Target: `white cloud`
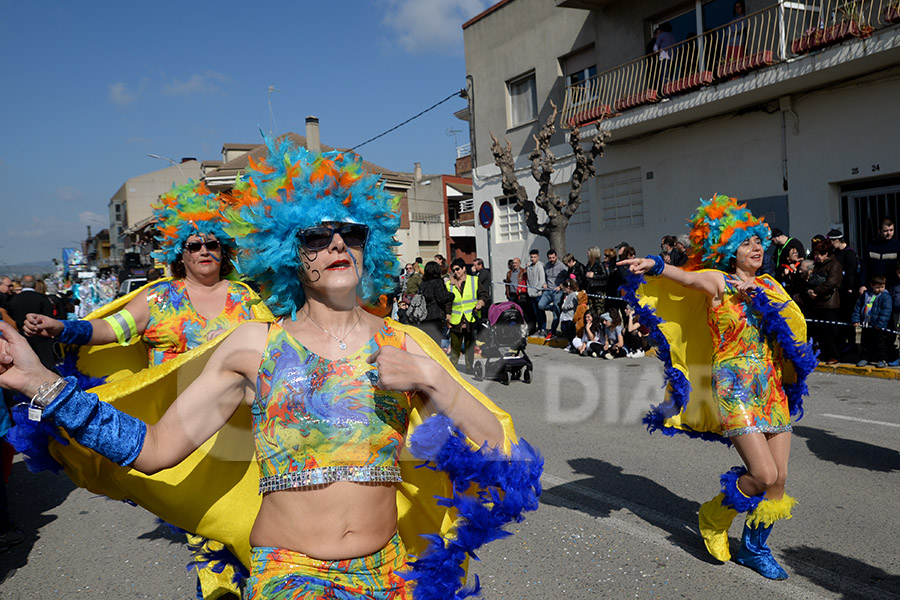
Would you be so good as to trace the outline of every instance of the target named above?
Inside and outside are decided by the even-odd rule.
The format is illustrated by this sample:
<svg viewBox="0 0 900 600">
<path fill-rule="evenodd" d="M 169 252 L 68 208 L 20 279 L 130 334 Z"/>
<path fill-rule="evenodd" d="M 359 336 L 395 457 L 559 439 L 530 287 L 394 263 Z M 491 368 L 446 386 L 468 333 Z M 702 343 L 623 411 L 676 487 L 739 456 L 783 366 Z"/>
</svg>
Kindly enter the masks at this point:
<svg viewBox="0 0 900 600">
<path fill-rule="evenodd" d="M 411 53 L 417 54 L 431 52 L 458 54 L 462 53 L 463 49 L 461 25 L 484 10 L 494 2 L 484 0 L 384 0 L 385 12 L 383 23 L 394 30 L 395 34 L 392 41 Z"/>
<path fill-rule="evenodd" d="M 136 93 L 128 89 L 127 85 L 123 82 L 117 82 L 108 85 L 108 94 L 110 101 L 119 106 L 125 106 L 133 102 L 137 97 Z"/>
<path fill-rule="evenodd" d="M 95 230 L 98 226 L 103 227 L 108 227 L 109 216 L 105 214 L 100 214 L 89 211 L 84 211 L 78 214 L 79 221 L 83 225 L 87 225 L 92 226 Z"/>
<path fill-rule="evenodd" d="M 65 186 L 56 190 L 57 198 L 65 202 L 77 202 L 83 199 L 84 195 L 80 190 L 72 186 Z"/>
<path fill-rule="evenodd" d="M 172 96 L 181 96 L 197 94 L 216 93 L 221 90 L 218 84 L 227 84 L 231 80 L 225 75 L 211 71 L 207 71 L 201 74 L 195 74 L 185 81 L 174 79 L 171 81 L 163 84 L 162 89 L 165 94 Z"/>
</svg>

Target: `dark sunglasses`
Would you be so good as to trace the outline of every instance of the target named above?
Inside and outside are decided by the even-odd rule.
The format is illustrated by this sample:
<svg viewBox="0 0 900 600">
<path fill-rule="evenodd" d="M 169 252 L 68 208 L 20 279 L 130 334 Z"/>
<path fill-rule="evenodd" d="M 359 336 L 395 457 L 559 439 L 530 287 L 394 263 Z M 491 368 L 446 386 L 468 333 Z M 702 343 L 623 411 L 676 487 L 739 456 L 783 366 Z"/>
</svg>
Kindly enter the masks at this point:
<svg viewBox="0 0 900 600">
<path fill-rule="evenodd" d="M 302 246 L 309 250 L 321 250 L 326 248 L 330 245 L 335 233 L 339 234 L 347 246 L 354 247 L 364 247 L 370 230 L 366 224 L 344 223 L 334 227 L 322 225 L 311 227 L 298 231 L 298 237 Z"/>
<path fill-rule="evenodd" d="M 196 242 L 189 242 L 185 243 L 184 247 L 187 252 L 194 253 L 199 252 L 203 246 L 209 251 L 216 251 L 220 249 L 220 242 L 216 240 L 206 240 L 208 241 Z"/>
</svg>

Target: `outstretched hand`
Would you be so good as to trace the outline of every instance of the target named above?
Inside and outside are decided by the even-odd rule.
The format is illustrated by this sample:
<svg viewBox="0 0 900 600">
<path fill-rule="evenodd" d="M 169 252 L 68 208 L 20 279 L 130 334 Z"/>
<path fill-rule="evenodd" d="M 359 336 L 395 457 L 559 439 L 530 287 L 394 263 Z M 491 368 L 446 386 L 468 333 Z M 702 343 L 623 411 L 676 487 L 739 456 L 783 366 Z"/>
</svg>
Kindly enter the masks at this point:
<svg viewBox="0 0 900 600">
<path fill-rule="evenodd" d="M 20 392 L 29 397 L 33 397 L 42 383 L 54 381 L 59 377 L 44 367 L 24 337 L 19 334 L 15 329 L 4 322 L 0 321 L 0 379 L 0 387 Z"/>
<path fill-rule="evenodd" d="M 35 313 L 28 313 L 23 323 L 23 331 L 25 335 L 29 337 L 36 336 L 51 338 L 57 337 L 62 333 L 64 326 L 62 322 L 47 316 Z"/>
<path fill-rule="evenodd" d="M 627 266 L 630 272 L 639 275 L 644 274 L 655 266 L 655 261 L 649 258 L 631 258 L 616 262 L 616 266 Z"/>
</svg>

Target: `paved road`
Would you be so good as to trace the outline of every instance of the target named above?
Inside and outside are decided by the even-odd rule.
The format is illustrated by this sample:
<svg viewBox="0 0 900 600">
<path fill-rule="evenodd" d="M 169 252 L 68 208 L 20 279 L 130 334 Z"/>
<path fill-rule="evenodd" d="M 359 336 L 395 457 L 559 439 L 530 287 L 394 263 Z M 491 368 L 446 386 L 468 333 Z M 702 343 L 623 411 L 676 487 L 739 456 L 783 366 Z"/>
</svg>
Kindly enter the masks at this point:
<svg viewBox="0 0 900 600">
<path fill-rule="evenodd" d="M 661 370 L 655 358 L 604 361 L 566 355 L 560 349 L 529 348 L 537 366 L 533 385 L 481 383 L 484 390 L 515 417 L 519 434 L 541 449 L 546 460 L 542 506 L 523 523 L 511 528 L 517 534 L 482 551 L 471 572 L 479 574 L 486 599 L 690 598 L 699 600 L 728 598 L 851 599 L 900 599 L 900 568 L 896 517 L 900 484 L 900 418 L 897 414 L 898 382 L 830 374 L 813 374 L 807 416 L 796 426 L 788 491 L 799 500 L 794 519 L 776 525 L 769 542 L 791 577 L 786 582 L 770 582 L 735 564 L 717 564 L 705 555 L 695 527 L 698 505 L 716 493 L 717 474 L 739 462 L 736 453 L 717 444 L 647 435 L 639 421 L 648 403 L 660 401 Z M 10 493 L 13 515 L 29 533 L 28 541 L 0 556 L 0 598 L 150 598 L 191 599 L 194 584 L 183 568 L 189 557 L 181 541 L 142 510 L 74 489 L 63 477 L 28 473 L 19 461 L 14 466 Z M 740 523 L 734 523 L 731 536 L 739 535 Z"/>
</svg>

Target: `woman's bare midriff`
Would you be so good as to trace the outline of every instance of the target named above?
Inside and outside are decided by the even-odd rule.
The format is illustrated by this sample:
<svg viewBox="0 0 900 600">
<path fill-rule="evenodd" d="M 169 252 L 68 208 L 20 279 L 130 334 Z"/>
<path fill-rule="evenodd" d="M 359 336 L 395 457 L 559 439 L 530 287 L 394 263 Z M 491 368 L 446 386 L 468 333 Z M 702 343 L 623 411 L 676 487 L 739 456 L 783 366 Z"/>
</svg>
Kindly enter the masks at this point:
<svg viewBox="0 0 900 600">
<path fill-rule="evenodd" d="M 272 492 L 265 495 L 250 535 L 250 546 L 270 546 L 296 551 L 316 559 L 331 560 L 354 558 L 372 554 L 382 549 L 396 532 L 397 524 L 396 488 L 394 484 L 365 484 L 350 482 L 337 482 L 329 485 Z"/>
</svg>

